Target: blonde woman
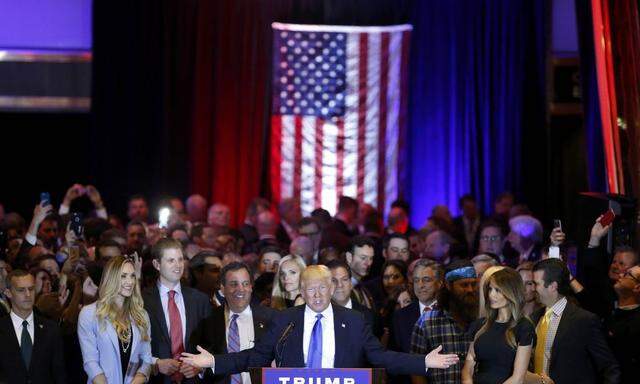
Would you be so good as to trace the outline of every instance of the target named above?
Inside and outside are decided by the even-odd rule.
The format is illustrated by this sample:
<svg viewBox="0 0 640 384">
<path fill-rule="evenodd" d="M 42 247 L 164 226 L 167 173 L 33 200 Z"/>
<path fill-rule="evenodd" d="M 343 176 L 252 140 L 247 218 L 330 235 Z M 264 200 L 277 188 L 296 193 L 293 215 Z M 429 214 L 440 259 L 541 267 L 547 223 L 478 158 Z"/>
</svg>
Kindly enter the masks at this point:
<svg viewBox="0 0 640 384">
<path fill-rule="evenodd" d="M 300 291 L 300 277 L 302 273 L 306 268 L 306 264 L 302 258 L 294 255 L 288 255 L 281 259 L 274 277 L 274 281 L 272 290 L 271 307 L 278 310 L 289 308 L 297 305 L 304 304 Z"/>
<path fill-rule="evenodd" d="M 470 326 L 470 333 L 475 336 L 469 348 L 462 372 L 462 383 L 467 384 L 524 383 L 535 337 L 535 329 L 533 323 L 523 315 L 524 299 L 524 285 L 519 273 L 511 268 L 506 267 L 496 271 L 485 280 L 483 287 L 486 318 L 480 318 Z"/>
<path fill-rule="evenodd" d="M 83 308 L 79 315 L 78 326 L 78 335 L 89 384 L 137 384 L 144 383 L 148 380 L 152 358 L 151 353 L 149 320 L 144 307 L 132 259 L 117 255 L 109 261 L 104 270 L 97 302 Z"/>
</svg>

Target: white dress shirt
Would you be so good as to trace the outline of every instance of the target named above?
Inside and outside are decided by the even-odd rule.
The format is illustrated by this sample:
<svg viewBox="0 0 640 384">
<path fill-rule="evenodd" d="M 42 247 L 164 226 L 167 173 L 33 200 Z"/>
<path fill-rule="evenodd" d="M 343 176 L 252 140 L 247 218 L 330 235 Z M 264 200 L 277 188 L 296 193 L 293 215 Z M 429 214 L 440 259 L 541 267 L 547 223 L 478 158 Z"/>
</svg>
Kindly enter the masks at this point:
<svg viewBox="0 0 640 384">
<path fill-rule="evenodd" d="M 347 303 L 346 303 L 344 307 L 349 309 L 353 309 L 352 299 L 350 297 Z"/>
<path fill-rule="evenodd" d="M 19 346 L 21 347 L 21 339 L 23 327 L 22 323 L 25 320 L 28 322 L 27 329 L 31 338 L 33 346 L 35 341 L 34 338 L 34 319 L 33 310 L 31 313 L 26 319 L 24 319 L 19 316 L 12 311 L 11 310 L 10 315 L 12 321 Z"/>
<path fill-rule="evenodd" d="M 332 306 L 331 304 L 320 314 L 324 315 L 320 321 L 322 325 L 322 368 L 334 368 L 335 346 L 335 338 L 334 319 Z M 316 320 L 317 313 L 307 306 L 305 305 L 303 339 L 303 354 L 305 365 L 308 357 L 309 345 L 311 340 L 311 336 Z"/>
<path fill-rule="evenodd" d="M 170 318 L 168 310 L 169 292 L 170 290 L 174 290 L 176 293 L 174 296 L 174 300 L 178 309 L 180 316 L 182 326 L 183 340 L 183 345 L 186 350 L 186 313 L 185 306 L 180 283 L 176 284 L 176 286 L 172 288 L 168 288 L 159 282 L 158 283 L 158 288 L 162 305 L 163 311 L 169 334 L 171 334 L 170 325 Z"/>
<path fill-rule="evenodd" d="M 252 348 L 254 347 L 255 336 L 253 324 L 253 319 L 251 307 L 248 305 L 242 313 L 237 313 L 238 317 L 236 321 L 238 327 L 240 346 L 240 351 Z M 225 328 L 226 332 L 227 346 L 229 345 L 229 330 L 231 318 L 236 313 L 230 310 L 225 312 Z M 249 372 L 242 372 L 241 376 L 243 384 L 251 384 L 251 381 Z"/>
<path fill-rule="evenodd" d="M 419 303 L 419 315 L 421 315 L 424 311 L 426 307 L 431 307 L 433 311 L 435 305 L 437 304 L 437 300 L 435 299 L 428 304 L 423 304 L 420 300 Z"/>
</svg>

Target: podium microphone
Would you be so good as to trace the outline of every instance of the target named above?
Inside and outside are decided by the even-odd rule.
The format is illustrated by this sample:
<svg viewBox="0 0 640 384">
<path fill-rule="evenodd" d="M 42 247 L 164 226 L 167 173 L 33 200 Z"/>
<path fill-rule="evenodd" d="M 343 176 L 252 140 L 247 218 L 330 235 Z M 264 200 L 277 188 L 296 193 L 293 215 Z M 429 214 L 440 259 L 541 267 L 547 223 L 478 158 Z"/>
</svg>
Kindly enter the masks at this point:
<svg viewBox="0 0 640 384">
<path fill-rule="evenodd" d="M 282 354 L 284 350 L 285 342 L 295 326 L 295 322 L 291 321 L 282 333 L 276 344 L 275 350 L 276 350 L 277 363 L 277 367 L 280 367 L 282 362 Z M 279 352 L 278 349 L 279 346 L 283 346 Z"/>
</svg>

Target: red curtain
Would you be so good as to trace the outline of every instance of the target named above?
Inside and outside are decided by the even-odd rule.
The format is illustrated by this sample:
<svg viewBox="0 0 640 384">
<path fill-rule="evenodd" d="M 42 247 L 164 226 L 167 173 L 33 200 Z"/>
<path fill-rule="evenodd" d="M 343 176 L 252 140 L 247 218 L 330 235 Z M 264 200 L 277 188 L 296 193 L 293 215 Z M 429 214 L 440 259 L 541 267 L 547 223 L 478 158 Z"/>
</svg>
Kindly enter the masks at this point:
<svg viewBox="0 0 640 384">
<path fill-rule="evenodd" d="M 233 226 L 242 221 L 246 207 L 250 200 L 260 194 L 262 173 L 263 146 L 269 109 L 268 85 L 270 81 L 270 43 L 269 12 L 264 11 L 258 2 L 246 0 L 202 1 L 198 2 L 196 35 L 194 54 L 194 88 L 191 130 L 191 188 L 194 193 L 200 193 L 210 198 L 210 202 L 222 202 L 231 208 Z"/>
</svg>

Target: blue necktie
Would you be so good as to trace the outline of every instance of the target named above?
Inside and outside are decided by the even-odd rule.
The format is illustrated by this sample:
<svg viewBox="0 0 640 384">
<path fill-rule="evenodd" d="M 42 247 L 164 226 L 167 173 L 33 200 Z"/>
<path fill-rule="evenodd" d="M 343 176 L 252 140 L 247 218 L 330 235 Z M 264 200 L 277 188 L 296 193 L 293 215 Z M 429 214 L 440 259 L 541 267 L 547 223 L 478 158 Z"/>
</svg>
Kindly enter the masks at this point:
<svg viewBox="0 0 640 384">
<path fill-rule="evenodd" d="M 227 347 L 229 353 L 236 352 L 240 352 L 240 348 L 239 331 L 237 321 L 239 315 L 234 313 L 231 317 L 229 328 L 228 343 L 228 349 Z M 242 383 L 241 374 L 232 374 L 231 377 L 231 383 L 233 384 Z"/>
<path fill-rule="evenodd" d="M 322 368 L 322 341 L 323 337 L 322 332 L 322 325 L 321 320 L 323 316 L 322 314 L 316 314 L 316 320 L 312 332 L 309 346 L 307 364 L 306 364 L 308 368 Z"/>
</svg>

